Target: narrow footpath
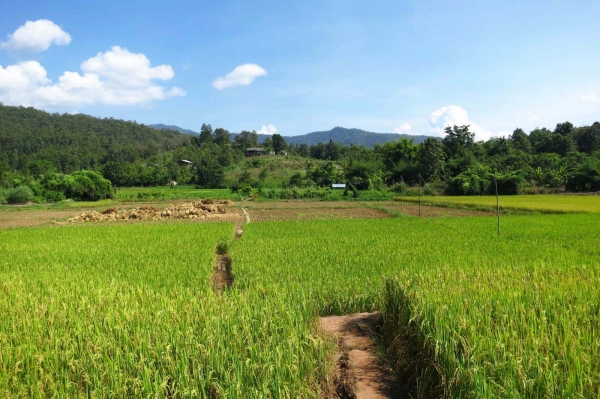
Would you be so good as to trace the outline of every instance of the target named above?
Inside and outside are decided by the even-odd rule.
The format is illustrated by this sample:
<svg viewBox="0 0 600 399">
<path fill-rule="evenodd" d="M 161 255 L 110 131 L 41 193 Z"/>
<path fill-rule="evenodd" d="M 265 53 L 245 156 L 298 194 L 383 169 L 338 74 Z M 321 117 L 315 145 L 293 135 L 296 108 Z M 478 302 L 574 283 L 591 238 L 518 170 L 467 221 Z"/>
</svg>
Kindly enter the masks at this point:
<svg viewBox="0 0 600 399">
<path fill-rule="evenodd" d="M 372 313 L 361 313 L 339 316 L 320 317 L 321 328 L 327 333 L 335 335 L 338 340 L 339 348 L 336 356 L 337 360 L 335 382 L 337 395 L 342 399 L 352 398 L 361 399 L 387 399 L 408 397 L 395 389 L 395 385 L 392 370 L 378 357 L 376 345 L 372 337 L 373 333 L 382 322 L 382 318 L 379 312 Z"/>
</svg>

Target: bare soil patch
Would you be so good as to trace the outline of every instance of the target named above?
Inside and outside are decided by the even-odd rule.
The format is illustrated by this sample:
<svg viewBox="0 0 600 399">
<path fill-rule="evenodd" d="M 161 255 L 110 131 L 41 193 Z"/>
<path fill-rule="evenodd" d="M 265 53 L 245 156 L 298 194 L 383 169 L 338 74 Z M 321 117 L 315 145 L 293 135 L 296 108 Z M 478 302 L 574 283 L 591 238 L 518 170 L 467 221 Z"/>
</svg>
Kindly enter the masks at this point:
<svg viewBox="0 0 600 399">
<path fill-rule="evenodd" d="M 32 227 L 50 224 L 57 220 L 62 220 L 74 216 L 81 211 L 77 210 L 62 210 L 33 209 L 29 210 L 16 210 L 0 211 L 0 228 Z"/>
<path fill-rule="evenodd" d="M 373 339 L 373 333 L 382 323 L 382 315 L 378 312 L 371 313 L 360 313 L 341 316 L 320 317 L 321 328 L 328 334 L 334 335 L 338 341 L 339 349 L 337 355 L 337 365 L 334 380 L 336 394 L 339 398 L 378 399 L 405 397 L 397 388 L 392 371 L 385 361 L 378 356 L 376 344 Z"/>
<path fill-rule="evenodd" d="M 344 219 L 388 218 L 392 216 L 387 213 L 376 209 L 366 208 L 360 208 L 343 208 L 342 209 L 332 208 L 321 209 L 317 208 L 304 209 L 300 208 L 296 209 L 252 209 L 248 210 L 250 218 L 253 222 L 275 221 L 302 220 Z"/>
<path fill-rule="evenodd" d="M 326 201 L 304 200 L 281 200 L 283 201 L 261 202 L 247 202 L 244 206 L 250 209 L 264 209 L 262 210 L 271 209 L 308 209 L 319 208 L 323 209 L 336 208 L 340 209 L 345 208 L 355 208 L 363 206 L 359 202 L 337 201 Z"/>
<path fill-rule="evenodd" d="M 234 280 L 231 267 L 232 263 L 230 257 L 227 255 L 218 255 L 216 262 L 216 266 L 212 278 L 214 288 L 217 292 L 221 292 L 232 285 Z"/>
<path fill-rule="evenodd" d="M 431 206 L 421 205 L 421 217 L 427 218 L 446 217 L 458 217 L 481 216 L 494 216 L 493 212 L 473 210 Z M 410 203 L 405 203 L 401 206 L 397 201 L 393 206 L 389 202 L 384 204 L 380 203 L 378 205 L 399 213 L 414 216 L 419 216 L 419 208 L 418 204 Z"/>
</svg>

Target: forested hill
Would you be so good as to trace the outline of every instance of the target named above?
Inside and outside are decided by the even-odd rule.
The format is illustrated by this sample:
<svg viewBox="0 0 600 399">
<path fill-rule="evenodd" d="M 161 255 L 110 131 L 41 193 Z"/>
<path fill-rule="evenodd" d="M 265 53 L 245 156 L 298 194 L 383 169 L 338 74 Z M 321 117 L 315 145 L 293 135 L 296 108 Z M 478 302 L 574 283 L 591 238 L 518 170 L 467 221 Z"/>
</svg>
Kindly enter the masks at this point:
<svg viewBox="0 0 600 399">
<path fill-rule="evenodd" d="M 124 162 L 133 162 L 151 157 L 178 147 L 185 142 L 189 142 L 190 137 L 173 130 L 158 130 L 133 122 L 106 118 L 102 119 L 80 114 L 52 114 L 31 108 L 0 105 L 0 164 L 5 163 L 13 170 L 24 170 L 29 162 L 40 159 L 51 161 L 59 172 L 69 173 L 80 169 L 96 169 L 101 165 L 111 161 Z"/>
<path fill-rule="evenodd" d="M 337 143 L 345 145 L 363 145 L 367 147 L 372 147 L 376 144 L 384 144 L 388 142 L 396 141 L 401 138 L 414 139 L 414 144 L 419 144 L 425 141 L 430 136 L 387 133 L 375 133 L 353 128 L 351 129 L 340 127 L 336 127 L 328 131 L 321 131 L 309 133 L 304 135 L 284 137 L 288 143 L 314 145 L 320 143 L 326 143 L 332 140 Z"/>
<path fill-rule="evenodd" d="M 164 129 L 177 131 L 183 134 L 197 136 L 200 134 L 199 133 L 189 129 L 185 129 L 175 125 L 153 124 L 147 126 L 158 130 L 162 130 Z"/>
<path fill-rule="evenodd" d="M 377 144 L 384 144 L 388 142 L 396 141 L 401 138 L 414 139 L 414 144 L 420 144 L 430 136 L 388 133 L 376 133 L 354 128 L 336 127 L 328 131 L 320 131 L 294 136 L 283 136 L 288 144 L 292 143 L 298 145 L 302 144 L 315 145 L 319 143 L 327 143 L 331 140 L 344 145 L 363 145 L 370 148 Z M 178 131 L 185 134 L 194 135 L 199 135 L 199 133 L 173 125 L 154 124 L 149 126 L 156 129 L 169 129 Z M 271 135 L 259 134 L 258 139 L 259 143 L 264 142 Z M 240 133 L 231 133 L 232 140 Z"/>
</svg>

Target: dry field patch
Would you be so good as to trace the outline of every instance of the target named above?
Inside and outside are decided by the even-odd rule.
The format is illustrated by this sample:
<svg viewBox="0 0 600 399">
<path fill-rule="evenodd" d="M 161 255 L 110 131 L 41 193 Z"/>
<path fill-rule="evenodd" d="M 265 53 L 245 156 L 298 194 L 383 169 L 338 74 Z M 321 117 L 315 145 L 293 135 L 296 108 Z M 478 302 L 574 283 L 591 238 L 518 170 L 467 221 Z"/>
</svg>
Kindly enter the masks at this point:
<svg viewBox="0 0 600 399">
<path fill-rule="evenodd" d="M 300 220 L 346 219 L 358 219 L 381 218 L 387 218 L 392 217 L 390 214 L 376 209 L 354 207 L 356 208 L 310 208 L 300 209 L 249 209 L 250 218 L 252 222 L 277 221 Z"/>
</svg>

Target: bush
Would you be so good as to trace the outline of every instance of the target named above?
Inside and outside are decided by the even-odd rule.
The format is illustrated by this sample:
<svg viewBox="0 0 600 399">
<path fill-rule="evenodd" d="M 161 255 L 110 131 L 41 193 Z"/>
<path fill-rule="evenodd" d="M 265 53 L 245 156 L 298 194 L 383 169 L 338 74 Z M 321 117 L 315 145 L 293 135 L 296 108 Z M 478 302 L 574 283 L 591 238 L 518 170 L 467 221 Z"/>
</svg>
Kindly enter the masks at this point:
<svg viewBox="0 0 600 399">
<path fill-rule="evenodd" d="M 503 195 L 513 195 L 522 194 L 525 188 L 526 182 L 523 176 L 516 172 L 503 175 L 498 175 L 497 178 L 498 194 Z M 495 187 L 491 186 L 490 189 L 490 194 L 495 194 Z"/>
<path fill-rule="evenodd" d="M 452 179 L 451 180 L 446 188 L 446 193 L 450 195 L 483 195 L 487 194 L 490 187 L 490 179 L 491 175 L 488 168 L 483 166 L 479 166 L 468 169 Z"/>
<path fill-rule="evenodd" d="M 52 203 L 53 202 L 58 202 L 63 201 L 66 199 L 64 194 L 62 192 L 49 190 L 44 193 L 43 196 L 46 202 Z"/>
<path fill-rule="evenodd" d="M 24 204 L 32 201 L 34 196 L 33 192 L 29 187 L 25 186 L 21 186 L 16 188 L 9 191 L 7 195 L 6 199 L 9 204 Z"/>
<path fill-rule="evenodd" d="M 70 198 L 78 200 L 87 200 L 94 201 L 112 197 L 112 185 L 110 181 L 102 177 L 102 175 L 97 172 L 82 170 L 69 175 L 65 175 L 58 184 L 60 191 L 64 192 L 66 198 Z"/>
</svg>

